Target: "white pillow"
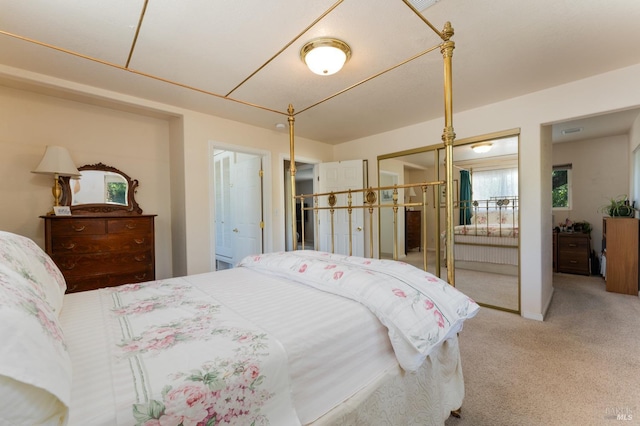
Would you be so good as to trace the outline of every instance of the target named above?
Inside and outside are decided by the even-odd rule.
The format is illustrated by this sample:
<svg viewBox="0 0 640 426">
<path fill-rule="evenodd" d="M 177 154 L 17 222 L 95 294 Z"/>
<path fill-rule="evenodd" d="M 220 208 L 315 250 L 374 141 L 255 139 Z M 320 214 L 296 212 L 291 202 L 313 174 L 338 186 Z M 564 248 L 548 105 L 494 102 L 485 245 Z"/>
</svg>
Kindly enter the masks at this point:
<svg viewBox="0 0 640 426">
<path fill-rule="evenodd" d="M 29 238 L 8 232 L 0 231 L 0 263 L 5 265 L 26 279 L 38 294 L 42 298 L 49 304 L 58 317 L 62 307 L 64 294 L 66 290 L 66 283 L 62 274 L 51 258 Z"/>
<path fill-rule="evenodd" d="M 39 295 L 30 281 L 0 262 L 0 353 L 0 419 L 6 424 L 64 424 L 67 418 L 71 392 L 71 362 L 57 316 L 49 305 Z"/>
</svg>

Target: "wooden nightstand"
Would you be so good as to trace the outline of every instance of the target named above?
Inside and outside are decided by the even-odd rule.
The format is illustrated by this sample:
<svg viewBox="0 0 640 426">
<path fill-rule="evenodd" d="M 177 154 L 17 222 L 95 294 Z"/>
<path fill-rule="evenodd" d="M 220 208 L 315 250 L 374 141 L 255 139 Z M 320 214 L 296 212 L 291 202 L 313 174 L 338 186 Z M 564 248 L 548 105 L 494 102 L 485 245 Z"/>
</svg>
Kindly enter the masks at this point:
<svg viewBox="0 0 640 426">
<path fill-rule="evenodd" d="M 590 275 L 591 271 L 590 264 L 591 251 L 590 234 L 582 233 L 561 232 L 557 234 L 557 271 L 559 272 L 575 274 Z"/>
</svg>

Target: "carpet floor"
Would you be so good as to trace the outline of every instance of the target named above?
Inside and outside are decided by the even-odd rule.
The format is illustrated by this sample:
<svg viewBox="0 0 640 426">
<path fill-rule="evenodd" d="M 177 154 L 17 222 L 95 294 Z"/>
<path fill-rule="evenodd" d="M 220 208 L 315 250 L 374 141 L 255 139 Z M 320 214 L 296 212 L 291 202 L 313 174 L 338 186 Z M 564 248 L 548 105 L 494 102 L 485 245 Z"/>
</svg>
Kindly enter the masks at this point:
<svg viewBox="0 0 640 426">
<path fill-rule="evenodd" d="M 452 417 L 445 422 L 446 426 L 555 425 L 610 425 L 619 424 L 640 425 L 640 301 L 638 297 L 606 292 L 603 278 L 561 274 L 554 274 L 554 295 L 544 322 L 528 320 L 514 314 L 483 307 L 476 317 L 466 322 L 460 337 L 462 363 L 465 380 L 465 397 L 460 420 Z"/>
</svg>

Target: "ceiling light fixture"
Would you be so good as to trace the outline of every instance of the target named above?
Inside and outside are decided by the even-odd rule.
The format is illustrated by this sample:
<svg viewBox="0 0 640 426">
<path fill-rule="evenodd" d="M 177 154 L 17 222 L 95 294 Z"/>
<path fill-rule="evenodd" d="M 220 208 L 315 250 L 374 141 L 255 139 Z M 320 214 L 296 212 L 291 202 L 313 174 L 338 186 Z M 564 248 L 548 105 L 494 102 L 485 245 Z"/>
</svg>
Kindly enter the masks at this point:
<svg viewBox="0 0 640 426">
<path fill-rule="evenodd" d="M 351 50 L 348 44 L 340 40 L 331 38 L 318 38 L 308 42 L 300 49 L 300 56 L 303 61 L 313 73 L 320 75 L 332 75 L 339 71 L 349 59 L 351 55 Z"/>
<path fill-rule="evenodd" d="M 479 143 L 481 144 L 472 145 L 471 148 L 474 152 L 479 153 L 485 153 L 492 149 L 492 143 Z"/>
</svg>

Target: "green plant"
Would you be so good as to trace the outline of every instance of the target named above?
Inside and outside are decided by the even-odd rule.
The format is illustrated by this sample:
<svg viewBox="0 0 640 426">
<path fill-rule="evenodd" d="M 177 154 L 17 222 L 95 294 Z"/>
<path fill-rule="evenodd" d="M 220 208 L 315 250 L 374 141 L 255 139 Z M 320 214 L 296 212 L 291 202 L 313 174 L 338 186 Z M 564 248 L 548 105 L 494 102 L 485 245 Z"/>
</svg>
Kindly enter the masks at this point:
<svg viewBox="0 0 640 426">
<path fill-rule="evenodd" d="M 620 196 L 610 199 L 608 204 L 601 206 L 600 211 L 601 213 L 605 213 L 612 217 L 625 217 L 634 216 L 635 212 L 635 208 L 630 205 L 627 195 L 620 195 Z"/>
</svg>

